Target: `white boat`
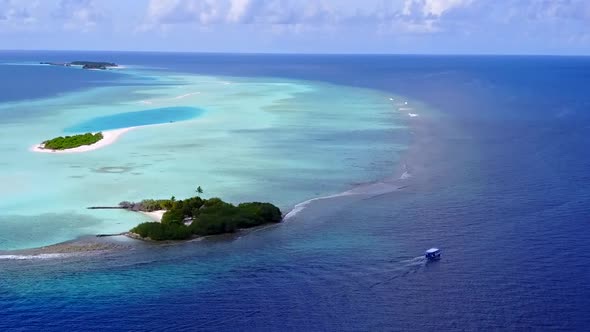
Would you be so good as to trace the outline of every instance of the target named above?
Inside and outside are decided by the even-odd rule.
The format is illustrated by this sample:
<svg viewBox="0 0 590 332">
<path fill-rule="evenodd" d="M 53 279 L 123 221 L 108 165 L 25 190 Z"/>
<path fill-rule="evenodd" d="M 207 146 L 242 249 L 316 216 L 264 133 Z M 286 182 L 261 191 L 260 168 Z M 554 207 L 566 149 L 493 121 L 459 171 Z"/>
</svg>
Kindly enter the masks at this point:
<svg viewBox="0 0 590 332">
<path fill-rule="evenodd" d="M 432 249 L 428 249 L 425 253 L 425 258 L 432 261 L 437 260 L 439 260 L 441 257 L 441 250 L 437 248 L 430 248 Z"/>
</svg>

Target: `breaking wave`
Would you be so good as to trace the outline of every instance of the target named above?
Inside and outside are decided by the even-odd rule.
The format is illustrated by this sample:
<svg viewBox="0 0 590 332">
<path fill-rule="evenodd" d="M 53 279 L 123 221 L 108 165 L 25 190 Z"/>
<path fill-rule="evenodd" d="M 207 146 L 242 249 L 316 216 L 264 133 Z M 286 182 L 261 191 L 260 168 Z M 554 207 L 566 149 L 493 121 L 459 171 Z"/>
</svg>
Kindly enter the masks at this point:
<svg viewBox="0 0 590 332">
<path fill-rule="evenodd" d="M 63 258 L 69 256 L 71 256 L 71 254 L 58 253 L 46 253 L 48 254 L 44 254 L 22 255 L 0 255 L 0 260 L 37 260 L 52 259 Z"/>
<path fill-rule="evenodd" d="M 406 188 L 408 186 L 401 181 L 411 178 L 412 176 L 406 164 L 405 163 L 403 174 L 397 179 L 387 179 L 377 182 L 362 184 L 352 189 L 336 194 L 313 198 L 295 205 L 293 209 L 284 216 L 285 221 L 289 220 L 297 215 L 311 204 L 315 202 L 346 197 L 355 196 L 366 198 L 368 198 L 386 194 Z"/>
</svg>

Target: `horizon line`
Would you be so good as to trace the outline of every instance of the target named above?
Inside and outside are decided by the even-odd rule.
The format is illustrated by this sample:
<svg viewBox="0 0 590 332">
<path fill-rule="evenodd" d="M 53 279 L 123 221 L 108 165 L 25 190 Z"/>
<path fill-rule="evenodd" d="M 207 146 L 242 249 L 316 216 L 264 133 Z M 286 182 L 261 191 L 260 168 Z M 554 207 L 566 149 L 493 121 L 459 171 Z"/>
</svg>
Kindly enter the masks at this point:
<svg viewBox="0 0 590 332">
<path fill-rule="evenodd" d="M 168 54 L 213 54 L 236 55 L 291 55 L 314 56 L 333 56 L 337 55 L 346 56 L 432 56 L 527 56 L 550 57 L 589 57 L 590 54 L 563 54 L 541 53 L 409 53 L 394 53 L 380 52 L 368 53 L 342 52 L 315 53 L 307 52 L 252 52 L 230 51 L 178 51 L 156 50 L 86 50 L 64 49 L 0 49 L 0 52 L 86 52 L 109 53 L 145 53 Z"/>
</svg>

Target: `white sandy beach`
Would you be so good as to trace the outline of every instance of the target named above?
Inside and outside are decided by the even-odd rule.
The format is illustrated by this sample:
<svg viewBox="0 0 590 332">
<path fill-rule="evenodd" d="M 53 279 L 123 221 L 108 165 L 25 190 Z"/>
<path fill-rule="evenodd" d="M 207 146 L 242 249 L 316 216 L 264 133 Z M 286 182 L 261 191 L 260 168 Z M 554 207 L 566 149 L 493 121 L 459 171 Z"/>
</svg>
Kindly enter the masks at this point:
<svg viewBox="0 0 590 332">
<path fill-rule="evenodd" d="M 162 217 L 166 210 L 156 210 L 158 211 L 146 212 L 139 212 L 149 217 L 153 220 L 159 222 L 161 222 Z"/>
<path fill-rule="evenodd" d="M 93 144 L 89 145 L 82 146 L 75 148 L 63 150 L 55 150 L 47 149 L 43 148 L 43 144 L 33 145 L 30 150 L 34 152 L 48 153 L 61 154 L 74 153 L 78 153 L 87 152 L 100 149 L 114 143 L 124 134 L 138 127 L 129 127 L 125 128 L 113 130 L 102 131 L 103 139 Z"/>
</svg>

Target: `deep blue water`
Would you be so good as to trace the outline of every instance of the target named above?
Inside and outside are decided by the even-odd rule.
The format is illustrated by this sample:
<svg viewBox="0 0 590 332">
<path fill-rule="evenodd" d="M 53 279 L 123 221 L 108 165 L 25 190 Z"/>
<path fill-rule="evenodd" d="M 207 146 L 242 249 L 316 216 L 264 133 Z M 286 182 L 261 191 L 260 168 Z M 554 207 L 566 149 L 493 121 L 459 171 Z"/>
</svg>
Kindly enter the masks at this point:
<svg viewBox="0 0 590 332">
<path fill-rule="evenodd" d="M 343 56 L 269 56 L 255 55 L 107 53 L 106 60 L 196 73 L 299 78 L 374 88 L 418 99 L 430 105 L 434 111 L 413 124 L 413 143 L 403 162 L 413 177 L 403 181 L 404 189 L 360 199 L 346 197 L 316 202 L 287 223 L 239 237 L 160 247 L 141 246 L 134 250 L 97 257 L 38 261 L 0 261 L 0 328 L 28 330 L 224 330 L 329 331 L 418 330 L 587 330 L 590 323 L 590 140 L 590 57 Z M 427 265 L 419 256 L 431 245 L 443 248 L 443 260 Z M 11 53 L 12 58 L 35 59 L 36 53 Z M 71 89 L 66 83 L 55 88 L 56 93 Z M 85 54 L 93 59 L 106 54 Z M 12 99 L 3 92 L 1 100 Z"/>
<path fill-rule="evenodd" d="M 71 68 L 64 70 L 65 68 L 53 66 L 38 66 L 12 65 L 10 66 L 0 66 L 0 86 L 2 89 L 0 96 L 0 102 L 28 99 L 33 99 L 45 97 L 68 91 L 80 90 L 86 88 L 110 85 L 119 75 L 113 72 L 102 72 L 101 75 L 95 75 L 91 78 L 81 70 Z M 0 54 L 0 63 L 9 61 L 8 59 Z M 44 80 L 39 80 L 40 76 Z"/>
<path fill-rule="evenodd" d="M 121 113 L 109 116 L 105 116 L 97 117 L 70 127 L 66 128 L 64 132 L 71 133 L 82 133 L 131 127 L 166 123 L 189 120 L 199 116 L 204 112 L 200 109 L 192 107 L 166 107 L 164 108 L 157 108 L 134 112 Z"/>
</svg>

